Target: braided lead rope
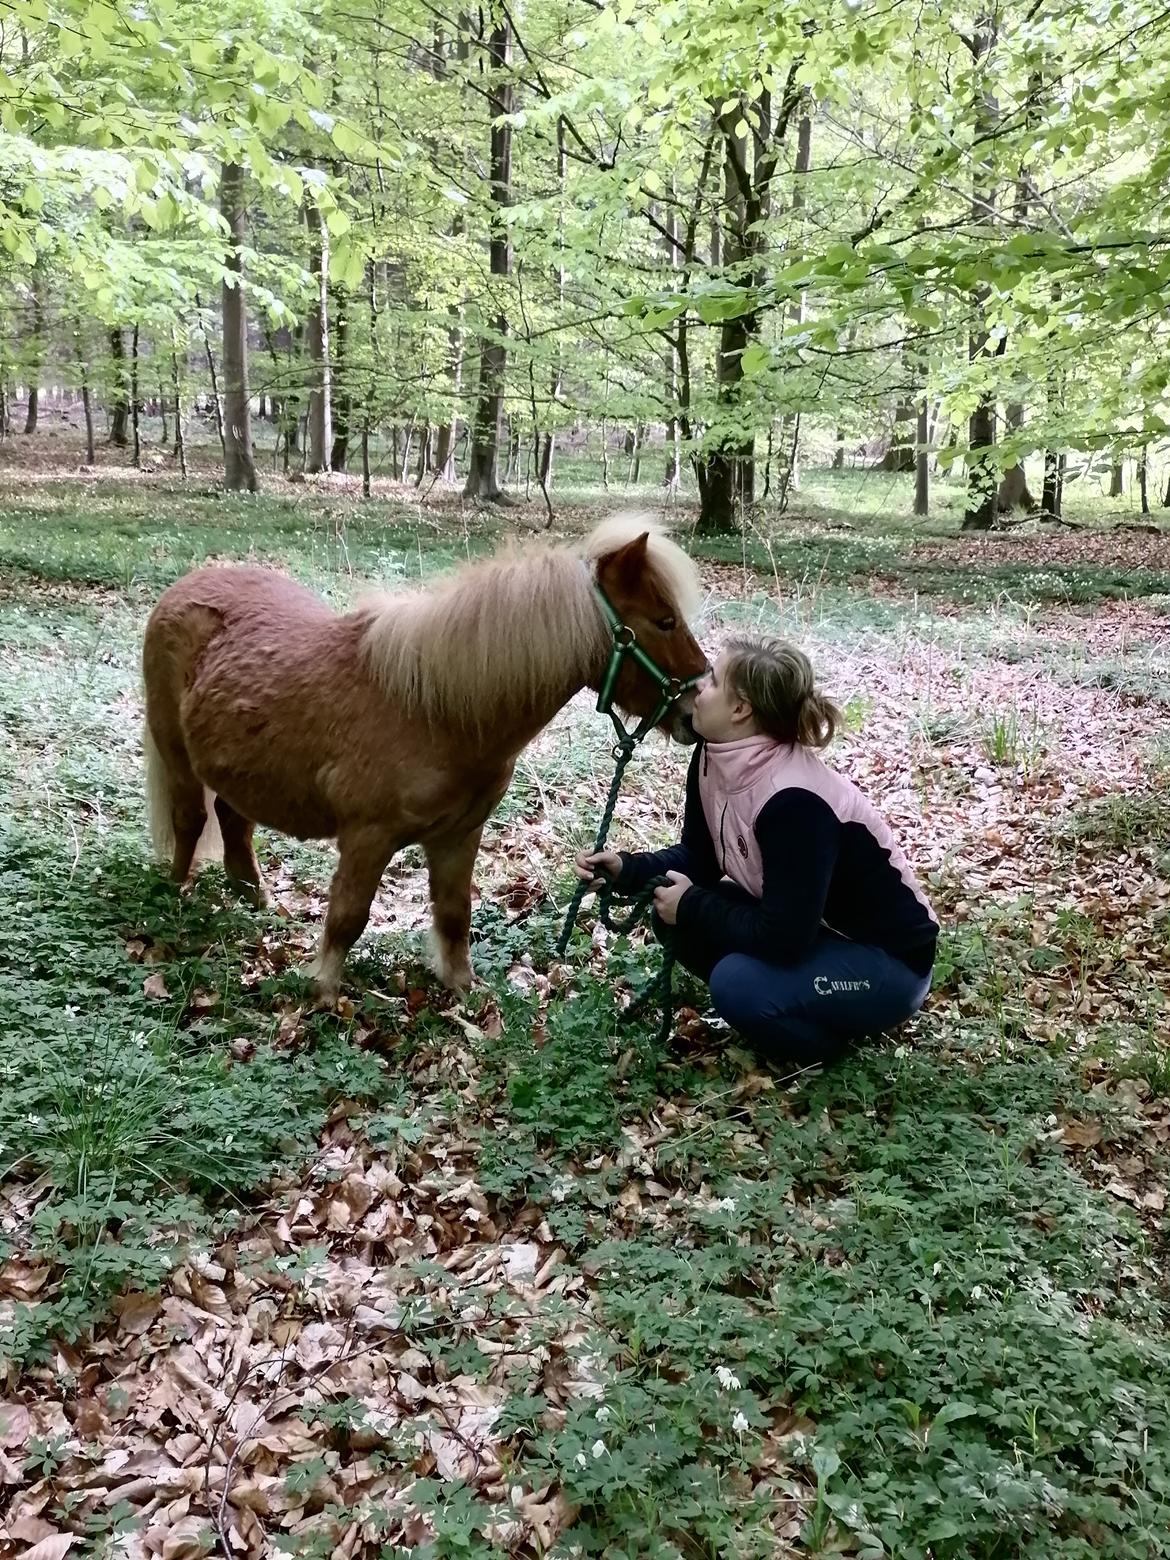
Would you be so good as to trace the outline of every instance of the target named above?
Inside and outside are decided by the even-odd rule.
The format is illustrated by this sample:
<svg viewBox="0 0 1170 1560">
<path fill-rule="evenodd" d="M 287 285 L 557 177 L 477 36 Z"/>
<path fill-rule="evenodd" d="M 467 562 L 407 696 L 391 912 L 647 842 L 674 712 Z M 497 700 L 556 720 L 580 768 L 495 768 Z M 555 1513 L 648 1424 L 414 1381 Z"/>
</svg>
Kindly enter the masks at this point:
<svg viewBox="0 0 1170 1560">
<path fill-rule="evenodd" d="M 598 891 L 597 916 L 601 924 L 617 935 L 626 935 L 640 923 L 651 907 L 655 890 L 668 884 L 668 878 L 656 876 L 634 895 L 621 894 L 610 882 Z M 619 1015 L 619 1023 L 630 1023 L 656 1000 L 661 1003 L 662 1011 L 657 1037 L 659 1044 L 665 1044 L 670 1035 L 673 1017 L 672 984 L 676 955 L 671 941 L 664 941 L 661 969 Z M 592 850 L 597 853 L 605 848 L 625 770 L 633 756 L 637 741 L 628 735 L 615 744 L 615 773 Z M 557 957 L 565 957 L 573 928 L 590 885 L 582 880 L 574 893 L 556 949 Z M 620 919 L 614 915 L 614 900 L 631 905 L 628 913 Z"/>
</svg>

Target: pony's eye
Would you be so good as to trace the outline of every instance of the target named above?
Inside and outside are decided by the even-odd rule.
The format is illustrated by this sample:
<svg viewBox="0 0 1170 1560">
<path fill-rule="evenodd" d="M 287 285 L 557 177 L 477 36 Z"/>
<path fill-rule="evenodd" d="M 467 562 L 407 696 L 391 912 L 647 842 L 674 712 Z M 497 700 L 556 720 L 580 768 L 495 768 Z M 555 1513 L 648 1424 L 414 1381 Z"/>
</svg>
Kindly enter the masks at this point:
<svg viewBox="0 0 1170 1560">
<path fill-rule="evenodd" d="M 676 617 L 669 615 L 657 620 L 656 627 L 663 632 L 671 632 L 677 627 Z"/>
</svg>

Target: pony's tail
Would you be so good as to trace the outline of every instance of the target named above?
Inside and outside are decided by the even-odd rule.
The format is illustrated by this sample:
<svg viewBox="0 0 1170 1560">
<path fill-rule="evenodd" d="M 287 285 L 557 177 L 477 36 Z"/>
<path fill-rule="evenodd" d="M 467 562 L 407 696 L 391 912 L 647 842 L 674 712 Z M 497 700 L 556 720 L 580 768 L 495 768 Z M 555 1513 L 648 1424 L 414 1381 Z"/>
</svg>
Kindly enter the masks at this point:
<svg viewBox="0 0 1170 1560">
<path fill-rule="evenodd" d="M 161 863 L 169 863 L 173 856 L 175 844 L 171 775 L 147 722 L 144 726 L 143 741 L 146 771 L 146 794 L 149 830 L 154 856 Z M 206 822 L 196 848 L 193 864 L 222 857 L 222 840 L 214 807 L 214 792 L 204 788 Z"/>
</svg>

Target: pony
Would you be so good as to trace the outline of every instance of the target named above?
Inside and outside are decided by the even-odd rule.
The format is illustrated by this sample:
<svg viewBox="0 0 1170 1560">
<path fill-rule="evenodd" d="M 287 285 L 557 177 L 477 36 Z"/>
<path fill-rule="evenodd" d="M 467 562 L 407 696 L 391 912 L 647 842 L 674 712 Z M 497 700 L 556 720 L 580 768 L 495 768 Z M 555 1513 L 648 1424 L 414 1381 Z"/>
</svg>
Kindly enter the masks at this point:
<svg viewBox="0 0 1170 1560">
<path fill-rule="evenodd" d="M 143 647 L 147 797 L 154 850 L 182 885 L 197 859 L 221 852 L 226 874 L 260 906 L 266 901 L 252 839 L 256 823 L 304 839 L 335 839 L 339 854 L 319 949 L 306 969 L 322 1006 L 336 1003 L 345 957 L 365 928 L 382 875 L 394 854 L 409 843 L 422 846 L 428 867 L 437 974 L 447 987 L 463 991 L 473 979 L 469 950 L 471 875 L 485 821 L 505 793 L 521 751 L 578 691 L 589 686 L 681 743 L 693 742 L 690 687 L 707 663 L 686 622 L 698 605 L 697 570 L 682 549 L 645 517 L 625 515 L 601 523 L 580 545 L 510 550 L 464 567 L 427 589 L 377 597 L 342 615 L 293 579 L 267 568 L 212 564 L 184 575 L 161 595 L 148 620 Z"/>
</svg>

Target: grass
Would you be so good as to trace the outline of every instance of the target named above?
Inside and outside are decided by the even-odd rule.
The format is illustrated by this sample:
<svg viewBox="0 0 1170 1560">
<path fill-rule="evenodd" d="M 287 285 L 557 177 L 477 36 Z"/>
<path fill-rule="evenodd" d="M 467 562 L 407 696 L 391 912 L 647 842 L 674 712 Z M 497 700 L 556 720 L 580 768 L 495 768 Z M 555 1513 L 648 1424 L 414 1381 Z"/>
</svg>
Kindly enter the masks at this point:
<svg viewBox="0 0 1170 1560">
<path fill-rule="evenodd" d="M 654 955 L 635 940 L 598 947 L 582 925 L 562 966 L 552 955 L 571 851 L 589 834 L 608 784 L 608 736 L 581 699 L 529 750 L 484 842 L 474 920 L 480 988 L 459 1008 L 428 982 L 410 912 L 423 900 L 409 859 L 354 957 L 342 1013 L 310 1015 L 297 969 L 321 913 L 330 853 L 262 835 L 273 910 L 245 909 L 213 868 L 182 898 L 146 861 L 139 795 L 137 646 L 157 588 L 206 555 L 276 559 L 340 602 L 375 578 L 412 578 L 491 545 L 498 526 L 388 498 L 366 509 L 327 492 L 231 501 L 167 486 L 36 484 L 0 493 L 1 815 L 0 1342 L 8 1358 L 7 1399 L 36 1415 L 9 1516 L 27 1496 L 94 1555 L 152 1517 L 93 1496 L 94 1469 L 112 1440 L 154 1456 L 182 1428 L 173 1408 L 149 1422 L 150 1382 L 172 1368 L 236 1371 L 234 1348 L 269 1376 L 208 1376 L 224 1398 L 279 1379 L 288 1399 L 265 1462 L 265 1543 L 327 1554 L 360 1522 L 365 1553 L 407 1553 L 405 1491 L 436 1557 L 534 1553 L 536 1524 L 507 1491 L 545 1511 L 554 1552 L 649 1557 L 853 1554 L 921 1560 L 1170 1556 L 1170 1359 L 1161 1197 L 1170 1102 L 1164 1007 L 1170 924 L 1157 866 L 1166 848 L 1165 745 L 1150 739 L 1167 670 L 1154 616 L 1128 570 L 1088 569 L 1073 593 L 1032 593 L 1023 564 L 1006 587 L 962 555 L 948 510 L 929 534 L 955 554 L 925 588 L 910 523 L 884 511 L 868 481 L 808 474 L 803 522 L 749 555 L 762 569 L 721 582 L 703 629 L 796 632 L 829 670 L 848 717 L 838 756 L 899 823 L 945 917 L 931 1010 L 912 1029 L 826 1073 L 789 1078 L 695 1023 L 701 988 L 680 987 L 680 1038 L 663 1050 L 620 1015 L 614 993 L 642 983 Z M 631 769 L 618 816 L 622 844 L 669 838 L 686 755 L 648 747 Z M 498 1410 L 488 1455 L 442 1472 L 471 1434 L 454 1401 Z M 528 1254 L 558 1276 L 541 1287 L 484 1279 L 476 1263 Z M 130 1298 L 158 1295 L 166 1317 L 130 1344 L 119 1323 Z M 389 1296 L 396 1310 L 372 1351 L 352 1335 Z M 199 1488 L 188 1504 L 212 1544 L 218 1502 Z M 850 504 L 851 532 L 835 533 L 822 492 Z M 372 1227 L 351 1220 L 345 1196 L 382 1213 Z M 1106 684 L 1094 669 L 1117 661 L 1128 680 Z M 1108 606 L 1117 574 L 1129 605 Z"/>
</svg>

